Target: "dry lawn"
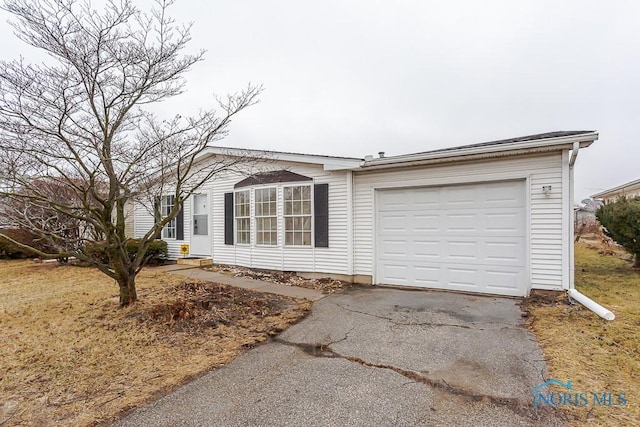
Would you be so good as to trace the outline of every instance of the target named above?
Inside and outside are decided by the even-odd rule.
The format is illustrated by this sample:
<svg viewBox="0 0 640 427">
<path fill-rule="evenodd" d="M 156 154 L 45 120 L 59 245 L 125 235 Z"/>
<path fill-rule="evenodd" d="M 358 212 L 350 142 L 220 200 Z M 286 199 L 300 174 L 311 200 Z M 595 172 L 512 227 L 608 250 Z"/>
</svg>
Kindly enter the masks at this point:
<svg viewBox="0 0 640 427">
<path fill-rule="evenodd" d="M 228 363 L 244 349 L 264 340 L 303 317 L 311 307 L 309 302 L 267 294 L 262 294 L 214 284 L 184 280 L 153 269 L 142 271 L 138 281 L 140 303 L 128 309 L 118 309 L 117 287 L 112 280 L 93 269 L 53 264 L 36 264 L 31 261 L 0 261 L 0 425 L 91 425 L 111 420 L 118 415 L 205 372 Z"/>
<path fill-rule="evenodd" d="M 618 249 L 603 246 L 599 240 L 586 241 L 576 244 L 576 289 L 612 311 L 616 316 L 615 321 L 607 321 L 580 305 L 568 306 L 565 298 L 546 299 L 534 299 L 526 307 L 531 313 L 530 326 L 543 348 L 549 367 L 549 376 L 564 381 L 571 379 L 574 390 L 585 392 L 598 391 L 625 392 L 628 403 L 625 407 L 579 407 L 568 409 L 568 415 L 573 425 L 594 425 L 623 426 L 640 425 L 640 272 L 631 268 L 631 257 Z"/>
</svg>

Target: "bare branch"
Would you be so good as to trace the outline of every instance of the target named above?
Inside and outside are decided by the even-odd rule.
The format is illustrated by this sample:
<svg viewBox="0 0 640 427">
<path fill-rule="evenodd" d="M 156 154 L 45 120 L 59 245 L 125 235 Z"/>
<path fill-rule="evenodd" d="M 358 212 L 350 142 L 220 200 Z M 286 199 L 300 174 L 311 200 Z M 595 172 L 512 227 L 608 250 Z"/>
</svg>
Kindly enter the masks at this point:
<svg viewBox="0 0 640 427">
<path fill-rule="evenodd" d="M 204 52 L 184 53 L 191 38 L 191 25 L 178 25 L 168 13 L 173 1 L 159 0 L 151 11 L 140 11 L 128 0 L 108 1 L 103 10 L 94 10 L 89 0 L 5 0 L 1 8 L 14 16 L 13 26 L 16 36 L 24 42 L 47 53 L 52 60 L 43 64 L 27 64 L 22 59 L 0 62 L 0 209 L 11 226 L 33 230 L 48 246 L 40 252 L 49 256 L 54 252 L 70 254 L 92 264 L 119 282 L 123 306 L 135 300 L 135 276 L 147 262 L 146 251 L 165 225 L 177 216 L 180 204 L 208 180 L 253 159 L 242 157 L 218 159 L 205 168 L 200 161 L 207 148 L 227 135 L 232 118 L 239 112 L 256 103 L 262 88 L 250 85 L 245 90 L 218 100 L 218 110 L 204 110 L 194 117 L 177 116 L 163 121 L 144 109 L 146 105 L 165 101 L 182 93 L 185 86 L 185 74 L 203 58 Z M 172 211 L 159 217 L 140 241 L 137 253 L 132 257 L 125 248 L 130 237 L 125 235 L 125 206 L 142 201 L 151 211 L 157 196 L 174 194 L 176 202 Z M 98 241 L 110 260 L 108 264 L 89 255 L 89 248 Z"/>
</svg>

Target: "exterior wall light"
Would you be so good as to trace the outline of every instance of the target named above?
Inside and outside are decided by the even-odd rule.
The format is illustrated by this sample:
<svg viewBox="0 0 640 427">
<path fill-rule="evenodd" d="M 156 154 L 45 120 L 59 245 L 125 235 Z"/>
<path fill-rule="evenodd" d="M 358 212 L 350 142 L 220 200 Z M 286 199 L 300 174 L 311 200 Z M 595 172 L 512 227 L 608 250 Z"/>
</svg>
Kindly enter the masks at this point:
<svg viewBox="0 0 640 427">
<path fill-rule="evenodd" d="M 552 187 L 551 185 L 544 185 L 546 186 L 542 186 L 542 190 L 544 194 L 548 196 L 551 193 Z"/>
</svg>

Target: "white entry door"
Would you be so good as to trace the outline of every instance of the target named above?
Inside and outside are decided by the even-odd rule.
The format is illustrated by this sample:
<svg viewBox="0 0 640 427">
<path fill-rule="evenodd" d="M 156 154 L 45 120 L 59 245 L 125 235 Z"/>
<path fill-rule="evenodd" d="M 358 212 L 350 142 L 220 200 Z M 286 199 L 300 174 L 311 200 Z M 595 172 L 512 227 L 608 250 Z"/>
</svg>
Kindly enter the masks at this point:
<svg viewBox="0 0 640 427">
<path fill-rule="evenodd" d="M 191 239 L 190 246 L 190 252 L 192 255 L 211 256 L 211 234 L 209 217 L 210 213 L 209 201 L 209 197 L 208 193 L 193 194 Z"/>
<path fill-rule="evenodd" d="M 377 283 L 455 290 L 516 296 L 525 296 L 528 287 L 526 270 L 526 202 L 524 181 L 497 182 L 438 187 L 382 190 L 377 192 Z"/>
</svg>

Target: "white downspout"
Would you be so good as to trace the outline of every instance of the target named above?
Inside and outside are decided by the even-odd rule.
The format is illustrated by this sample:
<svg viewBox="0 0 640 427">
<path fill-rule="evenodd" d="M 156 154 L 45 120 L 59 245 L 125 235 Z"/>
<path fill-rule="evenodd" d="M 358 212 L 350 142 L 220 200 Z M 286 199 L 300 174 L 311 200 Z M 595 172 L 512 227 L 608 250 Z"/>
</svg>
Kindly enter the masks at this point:
<svg viewBox="0 0 640 427">
<path fill-rule="evenodd" d="M 574 216 L 573 212 L 574 194 L 574 166 L 580 146 L 580 142 L 574 142 L 569 164 L 569 199 L 571 216 L 569 228 L 570 232 L 568 237 L 569 241 L 569 260 L 570 264 L 569 273 L 569 288 L 567 292 L 570 298 L 575 300 L 601 317 L 610 321 L 615 319 L 615 315 L 610 311 L 576 290 L 574 280 L 575 265 L 574 262 L 574 244 L 573 240 L 574 232 Z"/>
</svg>

